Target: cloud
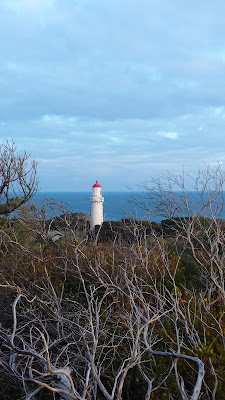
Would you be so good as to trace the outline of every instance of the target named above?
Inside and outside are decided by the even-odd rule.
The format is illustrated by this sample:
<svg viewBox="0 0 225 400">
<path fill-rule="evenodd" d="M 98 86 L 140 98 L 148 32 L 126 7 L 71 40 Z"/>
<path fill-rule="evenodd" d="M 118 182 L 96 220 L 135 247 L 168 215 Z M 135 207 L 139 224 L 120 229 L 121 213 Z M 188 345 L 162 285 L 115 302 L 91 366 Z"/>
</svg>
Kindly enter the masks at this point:
<svg viewBox="0 0 225 400">
<path fill-rule="evenodd" d="M 45 9 L 50 6 L 54 4 L 54 0 L 6 0 L 2 0 L 1 5 L 2 8 L 14 12 L 19 13 L 29 11 L 27 12 L 39 11 Z"/>
<path fill-rule="evenodd" d="M 224 127 L 224 114 L 222 109 L 214 108 L 204 108 L 197 115 L 187 114 L 166 118 L 105 120 L 94 118 L 84 118 L 75 116 L 57 115 L 46 114 L 37 119 L 23 121 L 7 122 L 0 124 L 0 136 L 8 138 L 13 137 L 19 145 L 19 151 L 26 149 L 39 163 L 38 168 L 42 190 L 74 191 L 74 178 L 81 184 L 76 186 L 76 190 L 85 191 L 90 178 L 99 177 L 104 185 L 105 190 L 125 190 L 126 186 L 133 187 L 137 184 L 168 171 L 178 173 L 183 167 L 193 175 L 198 167 L 203 168 L 202 162 L 213 165 L 216 161 L 225 162 L 225 156 L 223 150 L 225 143 L 225 138 L 221 133 Z"/>
<path fill-rule="evenodd" d="M 155 176 L 164 170 L 177 171 L 184 165 L 192 171 L 204 162 L 224 161 L 223 149 L 225 144 L 224 128 L 225 108 L 224 40 L 225 32 L 224 18 L 225 4 L 218 0 L 212 3 L 208 0 L 196 2 L 190 0 L 165 2 L 141 0 L 111 0 L 104 2 L 97 0 L 84 0 L 79 2 L 70 0 L 2 0 L 0 4 L 0 27 L 1 42 L 0 65 L 0 134 L 2 138 L 13 137 L 18 144 L 20 150 L 25 149 L 39 160 L 40 179 L 44 188 L 72 190 L 75 175 L 80 183 L 80 190 L 84 190 L 89 176 L 96 174 L 104 176 L 106 187 L 108 177 L 111 187 L 119 185 L 120 189 L 127 184 L 135 184 L 151 175 Z"/>
<path fill-rule="evenodd" d="M 160 131 L 162 132 L 158 132 L 158 136 L 159 135 L 166 138 L 171 139 L 173 140 L 178 138 L 178 134 L 177 132 L 169 131 L 162 131 L 164 132 Z"/>
</svg>

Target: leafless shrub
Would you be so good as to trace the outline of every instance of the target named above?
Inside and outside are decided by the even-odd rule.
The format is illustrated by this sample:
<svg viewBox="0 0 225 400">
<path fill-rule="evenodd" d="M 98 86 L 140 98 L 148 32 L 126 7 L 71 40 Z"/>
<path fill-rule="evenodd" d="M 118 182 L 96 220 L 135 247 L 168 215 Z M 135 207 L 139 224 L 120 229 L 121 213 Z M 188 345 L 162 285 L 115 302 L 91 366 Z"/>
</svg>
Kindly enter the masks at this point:
<svg viewBox="0 0 225 400">
<path fill-rule="evenodd" d="M 17 149 L 14 142 L 10 143 L 8 141 L 0 146 L 0 215 L 7 215 L 18 208 L 25 203 L 34 195 L 37 190 L 38 182 L 36 175 L 37 169 L 37 164 L 34 160 L 28 165 L 29 155 L 25 152 L 21 155 L 17 154 Z"/>
</svg>

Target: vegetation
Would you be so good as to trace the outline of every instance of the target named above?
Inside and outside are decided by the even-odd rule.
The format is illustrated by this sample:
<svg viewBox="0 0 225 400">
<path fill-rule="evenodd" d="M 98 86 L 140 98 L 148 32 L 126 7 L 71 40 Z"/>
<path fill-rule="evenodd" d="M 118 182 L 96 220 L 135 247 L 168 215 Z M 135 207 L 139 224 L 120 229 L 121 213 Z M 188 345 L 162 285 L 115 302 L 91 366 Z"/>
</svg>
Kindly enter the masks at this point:
<svg viewBox="0 0 225 400">
<path fill-rule="evenodd" d="M 139 199 L 133 199 L 141 206 L 167 219 L 160 224 L 130 220 L 108 224 L 89 233 L 87 220 L 72 216 L 61 209 L 54 208 L 55 216 L 51 221 L 46 219 L 47 211 L 46 206 L 39 212 L 35 206 L 20 207 L 13 218 L 2 218 L 0 222 L 0 277 L 0 370 L 1 390 L 0 399 L 34 399 L 137 400 L 224 399 L 225 373 L 225 294 L 224 287 L 225 225 L 221 217 L 223 206 L 223 175 L 219 169 L 208 169 L 195 182 L 199 195 L 199 205 L 194 207 L 189 193 L 185 191 L 183 177 L 166 176 L 166 188 L 161 181 L 154 182 L 155 186 L 145 187 L 146 199 L 141 204 Z M 49 235 L 49 230 L 54 228 L 63 233 L 63 238 L 54 242 Z M 175 193 L 172 185 L 178 186 L 182 192 Z"/>
<path fill-rule="evenodd" d="M 0 215 L 8 215 L 25 203 L 33 196 L 37 189 L 38 183 L 36 176 L 37 164 L 34 160 L 28 166 L 28 161 L 29 157 L 25 151 L 23 155 L 16 154 L 17 149 L 14 142 L 11 143 L 7 142 L 4 144 L 0 145 Z"/>
</svg>

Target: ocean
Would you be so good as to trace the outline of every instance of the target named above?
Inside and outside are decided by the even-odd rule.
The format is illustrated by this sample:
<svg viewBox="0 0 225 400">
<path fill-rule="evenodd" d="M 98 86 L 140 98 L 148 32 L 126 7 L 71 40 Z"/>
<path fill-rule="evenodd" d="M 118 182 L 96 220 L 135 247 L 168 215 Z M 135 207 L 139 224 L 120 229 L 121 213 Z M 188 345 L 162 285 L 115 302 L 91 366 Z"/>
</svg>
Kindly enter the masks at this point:
<svg viewBox="0 0 225 400">
<path fill-rule="evenodd" d="M 118 221 L 124 218 L 134 218 L 140 220 L 145 220 L 149 219 L 155 222 L 160 222 L 163 218 L 157 215 L 151 214 L 146 210 L 134 204 L 133 198 L 144 201 L 146 196 L 147 195 L 142 192 L 131 193 L 133 192 L 103 192 L 104 199 L 103 208 L 105 221 Z M 48 211 L 46 217 L 50 217 L 55 214 L 53 210 L 58 208 L 57 213 L 62 214 L 66 211 L 74 213 L 80 212 L 90 217 L 90 212 L 91 204 L 90 202 L 91 192 L 38 192 L 33 198 L 31 202 L 36 202 L 39 209 L 41 208 L 43 203 L 49 204 Z M 221 196 L 217 197 L 215 194 L 215 202 L 204 209 L 206 210 L 200 215 L 211 218 L 212 216 L 211 212 L 214 208 L 216 218 L 225 219 L 225 209 L 223 209 L 223 202 L 225 205 L 225 197 Z M 210 197 L 210 194 L 205 193 L 201 196 L 195 192 L 188 192 L 189 204 L 190 209 L 197 213 L 202 210 L 204 205 Z M 183 194 L 176 191 L 173 196 L 173 208 L 179 210 L 178 215 L 180 213 L 186 216 L 185 204 Z M 157 203 L 153 204 L 148 199 L 147 203 L 149 207 L 153 206 L 157 208 L 160 205 Z M 167 195 L 165 191 L 164 201 Z M 180 206 L 180 202 L 183 202 L 183 206 Z M 219 203 L 222 207 L 217 207 Z"/>
<path fill-rule="evenodd" d="M 132 203 L 132 194 L 129 192 L 103 192 L 104 201 L 103 205 L 104 215 L 104 221 L 118 221 L 124 218 L 129 218 L 133 217 L 140 220 L 146 220 L 148 217 L 148 213 L 144 210 L 137 206 Z M 49 203 L 53 208 L 55 203 L 60 205 L 71 212 L 75 213 L 80 212 L 90 217 L 90 209 L 91 205 L 90 201 L 91 193 L 87 192 L 39 192 L 34 196 L 32 201 L 37 201 L 40 207 L 41 202 Z M 156 220 L 160 221 L 161 218 L 156 217 L 155 221 Z"/>
</svg>

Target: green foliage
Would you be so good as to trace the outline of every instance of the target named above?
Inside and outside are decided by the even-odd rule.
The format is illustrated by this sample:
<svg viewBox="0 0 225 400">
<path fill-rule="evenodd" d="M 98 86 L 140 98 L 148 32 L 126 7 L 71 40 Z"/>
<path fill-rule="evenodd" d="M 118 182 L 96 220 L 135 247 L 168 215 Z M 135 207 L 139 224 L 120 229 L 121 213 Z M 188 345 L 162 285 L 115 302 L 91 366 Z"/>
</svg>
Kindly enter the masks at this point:
<svg viewBox="0 0 225 400">
<path fill-rule="evenodd" d="M 22 203 L 25 198 L 25 196 L 14 196 L 16 197 L 8 198 L 6 203 L 2 204 L 0 204 L 0 215 L 6 215 L 11 213 L 11 211 L 17 209 L 21 203 Z"/>
<path fill-rule="evenodd" d="M 89 317 L 87 313 L 88 305 L 85 289 L 90 297 L 93 292 L 98 305 L 102 299 L 99 322 L 100 332 L 97 355 L 101 368 L 101 379 L 109 391 L 123 360 L 129 360 L 133 337 L 130 331 L 130 322 L 134 314 L 133 302 L 143 314 L 145 303 L 154 309 L 160 300 L 155 297 L 155 289 L 166 299 L 163 305 L 167 312 L 162 318 L 150 324 L 148 339 L 153 340 L 153 350 L 177 352 L 177 330 L 182 340 L 181 352 L 202 359 L 206 369 L 205 380 L 207 386 L 212 393 L 215 382 L 214 370 L 218 376 L 217 400 L 224 399 L 223 386 L 225 378 L 224 323 L 225 307 L 224 300 L 215 290 L 210 296 L 201 282 L 201 272 L 188 246 L 183 250 L 183 238 L 174 242 L 174 226 L 167 221 L 153 234 L 153 227 L 129 223 L 124 234 L 122 224 L 114 223 L 107 241 L 107 228 L 98 241 L 90 237 L 85 241 L 72 231 L 59 242 L 55 244 L 35 227 L 36 221 L 29 221 L 25 224 L 21 221 L 1 219 L 0 223 L 4 232 L 2 235 L 0 268 L 1 280 L 20 287 L 24 292 L 29 300 L 35 296 L 39 301 L 35 316 L 37 326 L 39 318 L 43 320 L 51 339 L 59 343 L 50 353 L 54 361 L 62 349 L 53 316 L 58 312 L 62 312 L 63 318 L 74 321 L 73 329 L 82 344 L 84 333 L 88 332 Z M 160 387 L 151 393 L 151 399 L 180 400 L 171 357 L 161 356 L 151 357 L 146 350 L 142 352 L 142 368 L 150 379 L 154 378 L 153 388 Z M 130 368 L 124 384 L 122 396 L 123 400 L 141 400 L 145 396 L 147 385 L 136 364 Z M 197 376 L 197 367 L 192 361 L 178 360 L 179 376 L 183 376 L 187 393 L 191 395 Z M 9 329 L 12 324 L 11 305 L 14 297 L 13 293 L 5 289 L 0 291 L 0 315 L 4 321 L 4 327 Z M 23 399 L 20 389 L 8 383 L 7 379 L 3 375 L 1 388 L 5 400 Z M 21 321 L 27 323 L 26 317 L 33 312 L 32 305 L 24 300 L 20 303 Z M 192 343 L 185 327 L 185 317 L 188 322 L 190 333 L 197 332 L 198 340 L 196 345 Z M 43 390 L 37 396 L 37 400 L 54 398 L 49 391 Z M 177 316 L 171 306 L 172 296 L 176 298 L 179 311 Z M 65 337 L 73 335 L 68 322 L 65 331 Z M 208 392 L 202 387 L 201 398 L 207 400 Z M 80 361 L 79 372 L 81 377 L 86 367 Z M 133 286 L 137 289 L 131 301 L 129 291 Z M 111 338 L 113 345 L 105 348 L 106 338 Z M 128 288 L 124 278 L 125 274 L 132 284 Z M 98 400 L 105 399 L 98 389 Z M 3 317 L 6 309 L 10 318 Z M 76 318 L 82 308 L 84 314 Z M 74 343 L 74 354 L 79 350 Z M 19 244 L 15 245 L 15 237 L 19 239 Z M 62 357 L 62 362 L 66 365 L 67 359 Z M 56 298 L 56 302 L 51 304 L 51 298 Z M 111 288 L 105 296 L 107 286 Z M 139 236 L 135 238 L 135 228 Z M 143 335 L 139 341 L 143 345 Z M 167 376 L 170 367 L 172 372 Z M 209 223 L 203 219 L 202 223 Z M 116 291 L 115 286 L 121 289 Z"/>
</svg>

